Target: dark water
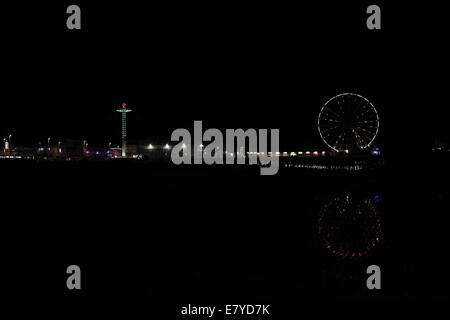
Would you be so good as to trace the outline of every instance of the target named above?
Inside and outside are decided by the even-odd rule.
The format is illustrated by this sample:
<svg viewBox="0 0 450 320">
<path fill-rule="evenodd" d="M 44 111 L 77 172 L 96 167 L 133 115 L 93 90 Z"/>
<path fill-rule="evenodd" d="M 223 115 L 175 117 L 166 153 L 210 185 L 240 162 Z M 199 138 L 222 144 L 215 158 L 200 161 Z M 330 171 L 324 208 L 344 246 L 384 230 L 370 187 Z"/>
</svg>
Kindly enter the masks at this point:
<svg viewBox="0 0 450 320">
<path fill-rule="evenodd" d="M 203 166 L 176 166 L 138 162 L 89 162 L 67 163 L 2 161 L 1 165 L 3 174 L 1 221 L 1 239 L 3 256 L 2 271 L 6 279 L 0 289 L 4 296 L 70 297 L 75 294 L 66 289 L 66 267 L 77 263 L 83 271 L 83 290 L 74 295 L 81 297 L 132 296 L 175 301 L 222 301 L 227 299 L 258 300 L 310 299 L 319 301 L 338 298 L 365 299 L 397 299 L 447 296 L 444 264 L 447 250 L 446 227 L 444 214 L 448 213 L 448 194 L 443 191 L 418 189 L 387 169 L 370 172 L 321 174 L 311 171 L 281 168 L 276 176 L 260 176 L 258 167 L 232 166 L 213 167 Z M 382 272 L 382 291 L 369 291 L 366 286 L 366 268 L 372 264 L 380 265 Z"/>
</svg>

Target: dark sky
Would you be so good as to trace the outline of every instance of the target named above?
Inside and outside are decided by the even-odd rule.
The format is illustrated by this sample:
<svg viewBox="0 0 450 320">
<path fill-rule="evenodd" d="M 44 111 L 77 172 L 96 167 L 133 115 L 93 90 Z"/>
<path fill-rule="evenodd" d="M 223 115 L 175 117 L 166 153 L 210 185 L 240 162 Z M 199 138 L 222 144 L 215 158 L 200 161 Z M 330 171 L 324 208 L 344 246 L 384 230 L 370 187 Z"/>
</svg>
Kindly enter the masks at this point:
<svg viewBox="0 0 450 320">
<path fill-rule="evenodd" d="M 192 128 L 193 120 L 203 120 L 205 128 L 280 128 L 281 145 L 287 148 L 325 147 L 321 141 L 316 128 L 317 116 L 321 107 L 330 97 L 343 92 L 356 92 L 370 99 L 380 113 L 381 127 L 377 143 L 393 148 L 412 145 L 412 141 L 427 141 L 437 134 L 446 134 L 445 123 L 442 119 L 445 86 L 434 73 L 446 74 L 446 52 L 438 9 L 424 10 L 404 5 L 382 5 L 382 31 L 368 31 L 365 26 L 367 3 L 330 5 L 326 2 L 298 5 L 252 2 L 245 5 L 237 3 L 156 4 L 145 6 L 141 3 L 85 1 L 64 2 L 56 4 L 23 2 L 4 6 L 1 22 L 3 60 L 2 77 L 3 112 L 0 118 L 0 134 L 4 136 L 12 133 L 17 143 L 30 145 L 49 136 L 85 139 L 93 144 L 106 145 L 108 141 L 120 142 L 120 115 L 114 111 L 125 101 L 133 111 L 129 116 L 129 140 L 168 141 L 173 129 L 180 127 Z M 66 6 L 77 3 L 82 8 L 82 31 L 66 30 Z"/>
</svg>

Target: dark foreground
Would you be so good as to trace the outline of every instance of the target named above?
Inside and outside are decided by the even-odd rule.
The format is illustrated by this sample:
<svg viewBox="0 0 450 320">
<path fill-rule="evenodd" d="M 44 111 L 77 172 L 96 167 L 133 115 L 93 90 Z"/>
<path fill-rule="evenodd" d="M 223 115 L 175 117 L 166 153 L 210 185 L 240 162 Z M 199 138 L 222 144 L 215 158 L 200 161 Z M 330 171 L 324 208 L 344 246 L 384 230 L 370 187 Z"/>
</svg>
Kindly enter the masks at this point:
<svg viewBox="0 0 450 320">
<path fill-rule="evenodd" d="M 402 172 L 389 168 L 371 172 L 328 174 L 282 168 L 277 176 L 259 176 L 259 167 L 237 166 L 191 166 L 177 167 L 172 165 L 122 161 L 96 162 L 46 162 L 2 161 L 0 165 L 2 177 L 1 217 L 2 275 L 1 295 L 9 297 L 82 297 L 135 296 L 182 303 L 236 301 L 247 303 L 287 300 L 319 302 L 337 298 L 365 299 L 448 298 L 445 262 L 448 250 L 446 216 L 448 212 L 448 190 L 437 188 L 423 188 L 425 180 L 415 179 L 411 172 Z M 66 289 L 66 267 L 72 264 L 80 265 L 82 272 L 82 290 L 75 292 Z M 381 266 L 383 291 L 369 291 L 366 286 L 366 267 L 372 264 Z M 344 216 L 335 213 L 341 204 L 350 207 Z M 360 208 L 363 216 L 357 216 L 355 207 Z"/>
</svg>

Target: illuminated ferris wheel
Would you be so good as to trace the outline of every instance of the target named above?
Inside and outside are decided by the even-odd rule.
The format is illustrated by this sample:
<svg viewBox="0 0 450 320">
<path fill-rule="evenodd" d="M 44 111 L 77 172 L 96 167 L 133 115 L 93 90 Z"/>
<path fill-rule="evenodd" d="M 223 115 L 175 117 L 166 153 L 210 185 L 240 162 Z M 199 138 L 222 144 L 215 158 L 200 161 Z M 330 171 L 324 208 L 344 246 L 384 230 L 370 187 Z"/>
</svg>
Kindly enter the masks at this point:
<svg viewBox="0 0 450 320">
<path fill-rule="evenodd" d="M 327 101 L 320 111 L 318 119 L 318 127 L 319 133 L 323 141 L 332 149 L 336 151 L 349 151 L 357 149 L 364 149 L 370 146 L 376 138 L 379 127 L 379 119 L 377 111 L 369 100 L 360 95 L 352 93 L 344 93 L 336 96 Z"/>
</svg>

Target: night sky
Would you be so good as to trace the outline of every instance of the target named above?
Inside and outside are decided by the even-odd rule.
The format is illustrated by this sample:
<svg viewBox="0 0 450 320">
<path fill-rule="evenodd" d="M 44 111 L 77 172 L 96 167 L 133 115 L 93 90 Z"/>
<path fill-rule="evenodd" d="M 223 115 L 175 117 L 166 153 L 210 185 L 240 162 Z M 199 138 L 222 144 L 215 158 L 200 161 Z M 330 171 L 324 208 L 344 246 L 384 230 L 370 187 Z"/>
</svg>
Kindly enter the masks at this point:
<svg viewBox="0 0 450 320">
<path fill-rule="evenodd" d="M 380 115 L 381 127 L 376 143 L 387 149 L 405 148 L 419 144 L 425 146 L 437 135 L 446 135 L 444 118 L 445 84 L 430 72 L 446 74 L 447 66 L 443 64 L 446 51 L 443 44 L 441 19 L 415 7 L 385 5 L 382 10 L 382 30 L 370 32 L 365 26 L 367 4 L 324 4 L 295 6 L 255 3 L 245 5 L 219 4 L 161 4 L 142 7 L 136 4 L 77 1 L 82 10 L 82 31 L 67 31 L 65 10 L 70 3 L 63 1 L 59 4 L 7 5 L 1 20 L 3 50 L 2 87 L 3 112 L 0 121 L 1 135 L 6 136 L 12 133 L 16 144 L 33 145 L 38 141 L 46 141 L 47 137 L 85 139 L 92 145 L 106 146 L 109 141 L 119 144 L 120 138 L 120 115 L 114 111 L 125 101 L 133 111 L 129 116 L 129 141 L 167 142 L 173 129 L 180 127 L 192 128 L 194 120 L 203 120 L 204 128 L 281 128 L 280 147 L 288 149 L 325 148 L 317 132 L 317 115 L 322 105 L 334 95 L 345 92 L 355 92 L 367 97 L 376 107 Z"/>
</svg>

